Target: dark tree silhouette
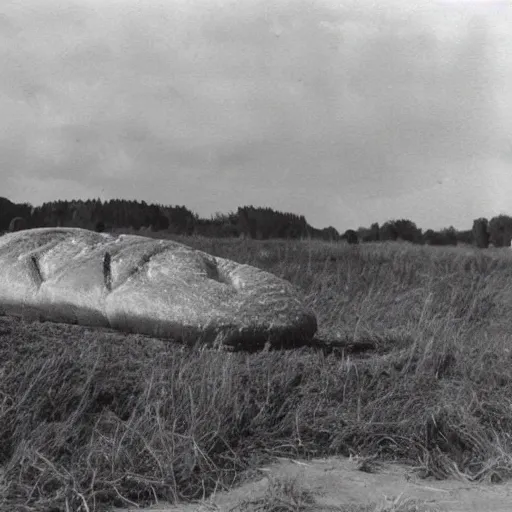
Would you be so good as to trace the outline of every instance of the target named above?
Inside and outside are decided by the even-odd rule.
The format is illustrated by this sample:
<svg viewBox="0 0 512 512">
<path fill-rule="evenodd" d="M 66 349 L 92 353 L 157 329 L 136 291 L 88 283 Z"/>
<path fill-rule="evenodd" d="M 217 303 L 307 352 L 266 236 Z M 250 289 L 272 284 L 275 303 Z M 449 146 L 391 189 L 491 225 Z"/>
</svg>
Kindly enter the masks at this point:
<svg viewBox="0 0 512 512">
<path fill-rule="evenodd" d="M 458 231 L 452 227 L 438 231 L 427 230 L 424 235 L 414 222 L 406 219 L 391 220 L 381 225 L 374 223 L 369 227 L 360 227 L 357 231 L 349 230 L 342 237 L 333 226 L 319 229 L 308 224 L 304 216 L 286 212 L 281 212 L 268 207 L 243 206 L 228 214 L 218 213 L 208 218 L 202 218 L 184 206 L 167 206 L 159 204 L 149 204 L 144 201 L 117 199 L 106 201 L 96 199 L 47 202 L 34 208 L 28 203 L 16 204 L 0 196 L 0 233 L 9 230 L 11 221 L 17 216 L 25 219 L 28 227 L 72 226 L 99 231 L 112 228 L 125 228 L 138 231 L 142 226 L 149 227 L 154 231 L 165 231 L 171 234 L 189 235 L 194 234 L 220 238 L 241 236 L 257 239 L 294 239 L 307 238 L 332 241 L 346 240 L 350 243 L 404 240 L 419 244 L 426 243 L 443 245 L 460 243 L 474 243 L 480 247 L 487 247 L 490 241 L 497 246 L 508 246 L 512 237 L 512 218 L 505 215 L 498 216 L 488 222 L 484 219 L 476 219 L 472 230 Z"/>
<path fill-rule="evenodd" d="M 479 248 L 488 248 L 490 238 L 488 228 L 488 220 L 485 218 L 474 219 L 472 231 L 475 244 Z"/>
<path fill-rule="evenodd" d="M 418 228 L 415 223 L 407 219 L 401 219 L 399 220 L 394 220 L 386 222 L 380 229 L 380 240 L 388 240 L 395 241 L 399 239 L 415 243 L 423 243 L 422 230 Z"/>
<path fill-rule="evenodd" d="M 343 237 L 348 243 L 349 244 L 357 244 L 359 243 L 359 239 L 357 234 L 355 230 L 349 229 L 347 230 L 346 230 L 343 236 Z"/>
<path fill-rule="evenodd" d="M 510 246 L 512 235 L 512 218 L 506 215 L 501 215 L 494 217 L 490 220 L 488 225 L 489 241 L 496 247 L 503 247 Z"/>
</svg>

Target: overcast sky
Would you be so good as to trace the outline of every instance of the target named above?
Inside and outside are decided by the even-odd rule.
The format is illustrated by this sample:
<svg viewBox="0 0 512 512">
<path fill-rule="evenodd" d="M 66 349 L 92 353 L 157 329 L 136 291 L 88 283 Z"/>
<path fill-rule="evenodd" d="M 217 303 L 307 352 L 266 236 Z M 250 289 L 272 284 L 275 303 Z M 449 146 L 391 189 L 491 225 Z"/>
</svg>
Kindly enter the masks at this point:
<svg viewBox="0 0 512 512">
<path fill-rule="evenodd" d="M 310 224 L 320 228 L 332 225 L 341 231 L 395 218 L 409 218 L 425 229 L 447 227 L 470 228 L 474 218 L 512 212 L 512 9 L 510 1 L 320 0 L 0 0 L 0 196 L 35 205 L 55 199 L 122 198 L 186 206 L 203 216 L 251 204 L 305 215 Z"/>
</svg>

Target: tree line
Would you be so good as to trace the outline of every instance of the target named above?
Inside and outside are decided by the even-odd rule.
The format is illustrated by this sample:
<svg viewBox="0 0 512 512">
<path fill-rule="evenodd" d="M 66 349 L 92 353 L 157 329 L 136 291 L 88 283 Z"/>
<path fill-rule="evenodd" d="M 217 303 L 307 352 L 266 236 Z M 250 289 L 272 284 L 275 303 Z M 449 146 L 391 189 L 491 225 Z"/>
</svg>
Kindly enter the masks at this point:
<svg viewBox="0 0 512 512">
<path fill-rule="evenodd" d="M 309 225 L 304 216 L 261 207 L 245 206 L 227 214 L 217 213 L 209 218 L 202 218 L 184 206 L 167 206 L 159 204 L 149 204 L 144 201 L 115 199 L 107 201 L 95 200 L 51 201 L 35 207 L 27 203 L 17 204 L 0 196 L 0 233 L 28 228 L 47 227 L 77 227 L 99 231 L 108 231 L 114 229 L 128 229 L 138 231 L 163 231 L 174 234 L 193 235 L 222 238 L 235 237 L 264 240 L 273 238 L 292 239 L 310 238 L 331 241 L 346 241 L 351 244 L 362 242 L 397 241 L 401 240 L 417 244 L 444 245 L 471 244 L 481 248 L 510 246 L 512 235 L 512 217 L 500 215 L 489 220 L 483 218 L 475 219 L 471 230 L 457 230 L 451 227 L 436 231 L 431 229 L 424 231 L 408 219 L 391 220 L 382 224 L 374 223 L 368 228 L 348 229 L 342 235 L 333 227 L 318 229 Z"/>
</svg>

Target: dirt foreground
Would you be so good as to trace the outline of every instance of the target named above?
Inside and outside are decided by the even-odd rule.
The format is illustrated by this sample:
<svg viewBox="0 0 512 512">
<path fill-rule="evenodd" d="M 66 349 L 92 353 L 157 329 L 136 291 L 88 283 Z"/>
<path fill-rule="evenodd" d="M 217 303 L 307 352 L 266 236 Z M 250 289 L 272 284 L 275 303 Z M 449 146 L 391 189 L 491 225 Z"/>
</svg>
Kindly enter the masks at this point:
<svg viewBox="0 0 512 512">
<path fill-rule="evenodd" d="M 335 511 L 338 507 L 371 504 L 375 504 L 384 508 L 391 505 L 395 499 L 418 499 L 423 505 L 422 510 L 454 512 L 503 512 L 512 510 L 512 482 L 501 484 L 474 483 L 455 479 L 441 481 L 419 478 L 410 467 L 393 464 L 381 464 L 371 473 L 360 470 L 361 462 L 353 459 L 337 457 L 305 461 L 282 459 L 276 463 L 259 470 L 261 476 L 228 492 L 220 492 L 211 498 L 201 503 L 174 506 L 161 504 L 145 509 L 154 512 L 196 512 L 217 511 L 228 512 L 245 500 L 256 500 L 264 495 L 272 479 L 296 479 L 300 489 L 308 490 L 314 493 L 316 505 L 312 510 L 323 511 Z M 135 512 L 136 508 L 121 509 L 117 508 L 115 512 Z"/>
</svg>

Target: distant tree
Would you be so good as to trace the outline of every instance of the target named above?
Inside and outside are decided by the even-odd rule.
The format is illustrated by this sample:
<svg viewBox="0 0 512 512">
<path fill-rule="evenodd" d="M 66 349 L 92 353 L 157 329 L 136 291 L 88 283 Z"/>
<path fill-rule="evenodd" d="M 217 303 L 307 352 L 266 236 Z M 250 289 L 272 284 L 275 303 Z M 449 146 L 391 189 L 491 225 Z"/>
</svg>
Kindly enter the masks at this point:
<svg viewBox="0 0 512 512">
<path fill-rule="evenodd" d="M 490 221 L 488 227 L 490 238 L 490 242 L 496 247 L 501 247 L 510 246 L 511 242 L 512 234 L 512 218 L 506 215 L 498 215 L 500 216 L 493 217 Z"/>
<path fill-rule="evenodd" d="M 485 218 L 479 218 L 474 220 L 473 225 L 472 231 L 475 244 L 478 248 L 488 248 L 490 239 L 489 232 L 488 220 Z"/>
<path fill-rule="evenodd" d="M 436 234 L 434 230 L 430 229 L 428 229 L 423 235 L 424 242 L 428 245 L 434 245 L 435 237 L 436 239 Z"/>
<path fill-rule="evenodd" d="M 102 221 L 98 221 L 95 226 L 95 231 L 100 233 L 105 231 L 105 223 Z"/>
<path fill-rule="evenodd" d="M 85 229 L 92 229 L 94 225 L 91 219 L 92 213 L 87 203 L 80 201 L 72 201 L 70 207 L 70 215 L 71 213 L 70 224 L 72 226 L 77 227 Z"/>
<path fill-rule="evenodd" d="M 455 228 L 451 227 L 450 228 L 446 228 L 440 231 L 435 231 L 431 229 L 427 230 L 423 235 L 423 240 L 425 244 L 432 245 L 441 245 L 439 246 L 453 245 L 453 246 L 457 245 L 457 239 L 456 232 Z"/>
<path fill-rule="evenodd" d="M 194 228 L 198 217 L 184 206 L 175 206 L 171 207 L 166 207 L 162 208 L 162 212 L 170 221 L 167 229 L 172 233 L 190 235 L 194 232 Z"/>
<path fill-rule="evenodd" d="M 239 207 L 238 210 L 238 227 L 240 234 L 241 238 L 248 239 L 253 238 L 254 230 L 251 225 L 251 222 L 249 218 L 248 208 L 244 207 L 245 208 Z"/>
<path fill-rule="evenodd" d="M 357 232 L 359 240 L 363 242 L 374 242 L 379 241 L 380 237 L 380 229 L 378 223 L 373 223 L 370 228 L 362 227 L 358 228 Z"/>
<path fill-rule="evenodd" d="M 290 213 L 286 213 L 274 210 L 271 208 L 263 208 L 250 206 L 238 207 L 235 220 L 230 221 L 236 225 L 241 236 L 245 238 L 261 239 L 278 238 L 296 238 L 309 237 L 327 240 L 331 240 L 339 235 L 335 229 L 331 227 L 323 229 L 317 229 L 308 225 L 304 216 L 300 216 Z"/>
<path fill-rule="evenodd" d="M 52 210 L 53 217 L 53 221 L 57 227 L 62 227 L 65 222 L 67 210 L 67 203 L 63 201 L 58 201 L 54 206 Z"/>
<path fill-rule="evenodd" d="M 339 233 L 334 227 L 330 226 L 321 230 L 321 237 L 323 240 L 330 241 L 339 241 L 341 237 Z"/>
<path fill-rule="evenodd" d="M 443 229 L 440 233 L 444 243 L 443 245 L 449 245 L 456 246 L 457 244 L 457 233 L 456 229 L 452 226 L 448 228 Z"/>
<path fill-rule="evenodd" d="M 381 226 L 380 233 L 380 240 L 385 241 L 396 241 L 399 235 L 394 221 L 388 221 Z"/>
<path fill-rule="evenodd" d="M 461 244 L 465 244 L 472 245 L 474 242 L 473 232 L 471 229 L 469 230 L 456 231 L 456 234 L 457 242 Z"/>
<path fill-rule="evenodd" d="M 169 227 L 170 223 L 169 218 L 162 214 L 158 216 L 156 226 L 157 224 L 158 230 L 167 230 Z"/>
<path fill-rule="evenodd" d="M 380 239 L 380 231 L 379 224 L 377 223 L 373 223 L 370 228 L 370 240 L 368 241 L 379 241 Z"/>
<path fill-rule="evenodd" d="M 347 229 L 342 237 L 343 238 L 348 242 L 346 243 L 353 245 L 353 244 L 357 244 L 359 243 L 359 239 L 357 234 L 355 230 L 349 229 L 348 230 Z"/>
<path fill-rule="evenodd" d="M 422 243 L 423 241 L 422 230 L 418 228 L 414 222 L 406 219 L 399 220 L 394 220 L 386 222 L 380 229 L 379 238 L 384 241 L 387 240 L 395 241 L 399 239 L 415 243 Z"/>
<path fill-rule="evenodd" d="M 229 222 L 225 222 L 220 225 L 216 231 L 217 236 L 221 238 L 235 238 L 239 236 L 239 232 L 236 226 Z"/>
<path fill-rule="evenodd" d="M 148 206 L 148 212 L 146 216 L 147 224 L 152 225 L 153 231 L 159 231 L 161 228 L 161 220 L 162 214 L 159 207 L 156 205 L 152 204 Z M 167 226 L 168 228 L 168 223 Z"/>
</svg>

